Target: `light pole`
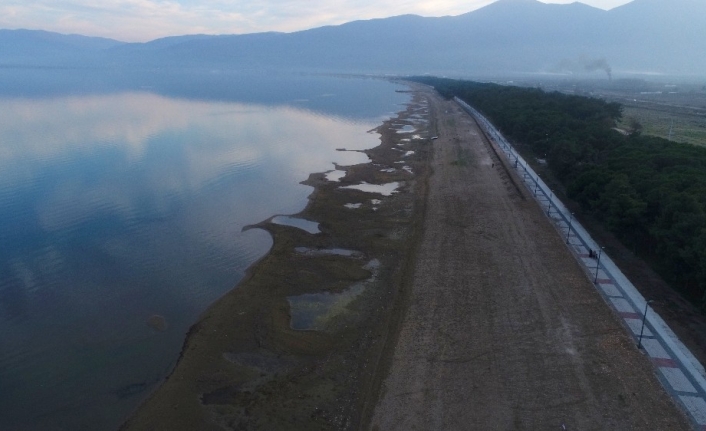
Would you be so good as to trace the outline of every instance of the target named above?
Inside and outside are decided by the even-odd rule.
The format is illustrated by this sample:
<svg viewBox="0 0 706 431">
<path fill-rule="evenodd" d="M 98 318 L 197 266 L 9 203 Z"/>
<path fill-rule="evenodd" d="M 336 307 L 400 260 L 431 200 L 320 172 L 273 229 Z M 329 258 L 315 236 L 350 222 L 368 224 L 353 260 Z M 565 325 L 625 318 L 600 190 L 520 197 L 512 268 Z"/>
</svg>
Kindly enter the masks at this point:
<svg viewBox="0 0 706 431">
<path fill-rule="evenodd" d="M 570 218 L 567 235 L 566 242 L 566 244 L 569 244 L 569 240 L 572 227 L 572 222 L 574 214 L 573 212 L 571 213 L 570 214 Z"/>
<path fill-rule="evenodd" d="M 648 305 L 654 301 L 655 300 L 647 300 L 645 304 L 645 309 L 643 315 L 642 324 L 638 342 L 638 351 L 641 347 L 641 342 L 644 330 L 646 317 L 646 314 L 648 310 Z"/>
<path fill-rule="evenodd" d="M 600 260 L 604 247 L 599 248 L 599 252 L 597 260 L 596 270 L 595 274 L 594 283 L 595 285 L 597 283 L 597 279 L 599 270 Z"/>
<path fill-rule="evenodd" d="M 550 192 L 550 196 L 548 202 L 548 207 L 547 214 L 550 215 L 551 211 L 551 203 L 553 196 L 553 189 L 551 189 Z"/>
<path fill-rule="evenodd" d="M 535 183 L 534 196 L 536 196 L 538 187 L 539 177 L 537 176 Z"/>
</svg>

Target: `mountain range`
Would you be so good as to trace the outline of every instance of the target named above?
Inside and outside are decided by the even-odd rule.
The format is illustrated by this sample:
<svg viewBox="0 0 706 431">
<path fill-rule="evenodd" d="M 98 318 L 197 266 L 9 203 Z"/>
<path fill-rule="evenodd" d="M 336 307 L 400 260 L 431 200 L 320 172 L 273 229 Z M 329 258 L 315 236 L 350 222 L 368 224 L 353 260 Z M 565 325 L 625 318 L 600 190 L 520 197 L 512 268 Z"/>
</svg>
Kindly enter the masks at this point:
<svg viewBox="0 0 706 431">
<path fill-rule="evenodd" d="M 500 0 L 485 7 L 459 16 L 425 17 L 406 15 L 382 19 L 366 20 L 290 33 L 260 33 L 216 36 L 198 35 L 168 37 L 144 43 L 125 43 L 109 39 L 27 30 L 0 30 L 0 66 L 73 67 L 107 67 L 192 68 L 254 70 L 284 69 L 323 72 L 457 75 L 461 76 L 504 73 L 569 73 L 576 74 L 605 73 L 608 78 L 613 73 L 706 75 L 706 0 L 637 0 L 609 11 L 594 8 L 578 2 L 564 5 L 542 3 L 536 0 Z"/>
</svg>

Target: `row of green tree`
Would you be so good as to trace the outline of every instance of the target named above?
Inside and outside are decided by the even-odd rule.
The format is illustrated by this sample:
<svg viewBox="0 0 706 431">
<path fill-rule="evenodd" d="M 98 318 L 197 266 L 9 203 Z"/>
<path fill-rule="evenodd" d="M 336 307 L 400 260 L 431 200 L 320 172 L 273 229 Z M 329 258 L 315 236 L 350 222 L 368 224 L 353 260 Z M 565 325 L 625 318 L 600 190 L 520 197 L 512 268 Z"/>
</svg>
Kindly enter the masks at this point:
<svg viewBox="0 0 706 431">
<path fill-rule="evenodd" d="M 435 87 L 439 93 L 447 97 L 457 96 L 485 114 L 506 137 L 530 150 L 537 157 L 546 159 L 552 172 L 564 185 L 570 198 L 579 203 L 584 210 L 590 212 L 627 246 L 644 259 L 678 291 L 694 302 L 706 309 L 706 148 L 698 147 L 634 133 L 626 135 L 615 130 L 616 121 L 620 119 L 622 108 L 619 104 L 596 99 L 534 89 L 437 78 L 423 77 L 415 80 Z"/>
</svg>

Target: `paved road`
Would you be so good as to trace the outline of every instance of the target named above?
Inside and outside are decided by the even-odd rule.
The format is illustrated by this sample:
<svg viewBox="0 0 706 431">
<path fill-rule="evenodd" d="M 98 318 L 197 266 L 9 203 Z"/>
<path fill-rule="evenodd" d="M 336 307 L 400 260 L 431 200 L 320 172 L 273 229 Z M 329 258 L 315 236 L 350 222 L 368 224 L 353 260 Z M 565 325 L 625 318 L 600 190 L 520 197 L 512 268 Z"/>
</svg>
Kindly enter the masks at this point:
<svg viewBox="0 0 706 431">
<path fill-rule="evenodd" d="M 684 414 L 677 409 L 658 381 L 647 358 L 638 352 L 633 343 L 590 282 L 538 206 L 521 183 L 495 155 L 473 121 L 453 102 L 443 101 L 429 91 L 432 113 L 436 118 L 438 130 L 424 233 L 417 260 L 409 308 L 400 332 L 391 367 L 374 414 L 371 430 L 561 430 L 563 425 L 568 430 L 686 430 L 691 428 Z"/>
</svg>

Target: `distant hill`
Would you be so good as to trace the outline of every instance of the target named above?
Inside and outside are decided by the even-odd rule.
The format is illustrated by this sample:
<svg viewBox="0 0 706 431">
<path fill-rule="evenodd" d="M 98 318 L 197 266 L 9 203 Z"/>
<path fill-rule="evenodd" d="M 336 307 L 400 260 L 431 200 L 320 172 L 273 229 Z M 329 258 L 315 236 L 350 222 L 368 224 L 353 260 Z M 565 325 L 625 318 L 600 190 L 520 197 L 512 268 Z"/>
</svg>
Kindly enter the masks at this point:
<svg viewBox="0 0 706 431">
<path fill-rule="evenodd" d="M 579 3 L 565 5 L 545 4 L 535 0 L 500 0 L 490 5 L 460 16 L 431 18 L 408 15 L 329 26 L 291 33 L 266 33 L 214 36 L 197 35 L 165 38 L 146 43 L 124 43 L 103 39 L 43 33 L 0 31 L 0 64 L 38 63 L 67 65 L 84 64 L 117 67 L 194 67 L 256 70 L 285 68 L 297 70 L 357 73 L 424 73 L 464 75 L 494 73 L 570 73 L 581 74 L 614 71 L 706 75 L 706 26 L 702 24 L 706 11 L 706 0 L 637 0 L 607 12 Z"/>
<path fill-rule="evenodd" d="M 124 43 L 110 39 L 77 35 L 67 35 L 38 30 L 0 30 L 0 65 L 20 65 L 24 64 L 37 65 L 69 64 L 73 62 L 83 62 L 87 57 L 96 58 L 111 49 Z"/>
</svg>

